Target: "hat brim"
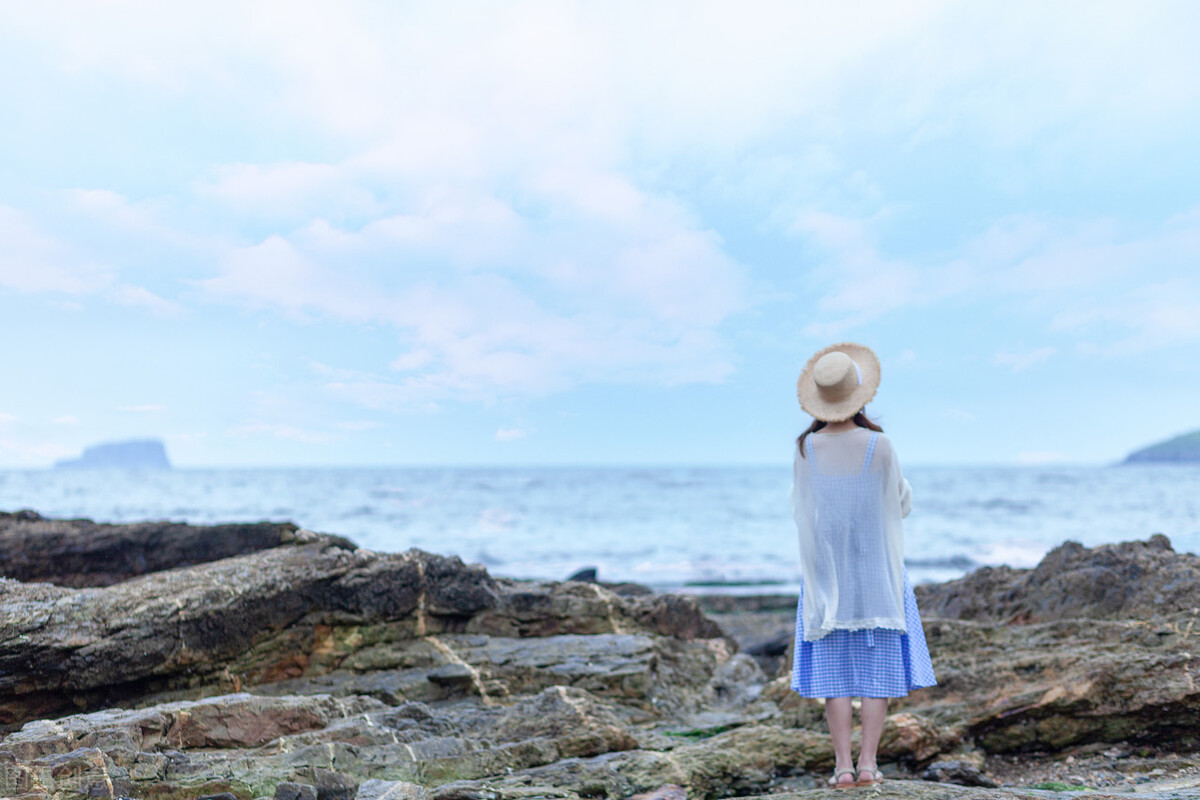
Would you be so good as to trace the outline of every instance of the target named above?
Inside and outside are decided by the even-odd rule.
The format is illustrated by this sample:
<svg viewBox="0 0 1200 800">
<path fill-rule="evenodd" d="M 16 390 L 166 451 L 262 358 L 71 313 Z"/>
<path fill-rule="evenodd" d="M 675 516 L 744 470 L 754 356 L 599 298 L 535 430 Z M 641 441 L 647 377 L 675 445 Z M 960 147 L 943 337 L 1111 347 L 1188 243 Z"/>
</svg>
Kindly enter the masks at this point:
<svg viewBox="0 0 1200 800">
<path fill-rule="evenodd" d="M 874 397 L 881 379 L 880 361 L 870 348 L 856 343 L 836 343 L 828 346 L 816 352 L 808 361 L 797 382 L 797 396 L 802 409 L 816 419 L 827 422 L 838 422 L 851 418 Z M 862 383 L 844 398 L 836 402 L 830 402 L 822 398 L 812 374 L 814 366 L 822 356 L 835 351 L 843 352 L 857 363 L 862 373 Z"/>
</svg>

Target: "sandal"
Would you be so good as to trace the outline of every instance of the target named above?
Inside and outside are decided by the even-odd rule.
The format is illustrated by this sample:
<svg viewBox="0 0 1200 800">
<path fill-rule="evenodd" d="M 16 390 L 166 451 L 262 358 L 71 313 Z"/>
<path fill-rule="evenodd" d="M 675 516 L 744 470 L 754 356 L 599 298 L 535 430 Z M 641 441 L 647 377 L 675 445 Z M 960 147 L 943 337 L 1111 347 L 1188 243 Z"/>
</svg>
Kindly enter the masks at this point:
<svg viewBox="0 0 1200 800">
<path fill-rule="evenodd" d="M 854 785 L 860 787 L 876 785 L 882 783 L 883 779 L 883 775 L 876 766 L 875 768 L 859 768 L 856 775 L 857 780 Z"/>
<path fill-rule="evenodd" d="M 843 775 L 850 775 L 857 779 L 857 774 L 855 770 L 850 768 L 843 768 L 835 771 L 832 777 L 828 780 L 828 784 L 835 789 L 847 789 L 855 787 L 857 785 L 856 781 L 845 782 L 841 782 L 840 779 Z"/>
</svg>

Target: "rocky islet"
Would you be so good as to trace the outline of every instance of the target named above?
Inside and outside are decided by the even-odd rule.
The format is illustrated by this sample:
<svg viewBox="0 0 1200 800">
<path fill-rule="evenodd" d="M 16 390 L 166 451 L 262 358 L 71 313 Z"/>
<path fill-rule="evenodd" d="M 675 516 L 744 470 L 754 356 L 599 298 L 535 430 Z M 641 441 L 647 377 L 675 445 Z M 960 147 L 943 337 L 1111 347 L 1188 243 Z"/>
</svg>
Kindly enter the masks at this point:
<svg viewBox="0 0 1200 800">
<path fill-rule="evenodd" d="M 0 547 L 25 580 L 0 580 L 0 796 L 26 798 L 134 798 L 259 797 L 471 799 L 778 796 L 820 794 L 833 757 L 818 704 L 789 690 L 787 646 L 794 598 L 706 599 L 617 591 L 589 582 L 527 582 L 493 578 L 481 567 L 418 551 L 390 555 L 359 549 L 346 540 L 273 523 L 230 530 L 187 526 L 105 526 L 83 521 L 46 520 L 26 512 L 0 515 Z M 893 703 L 882 745 L 885 796 L 941 798 L 1045 796 L 1088 788 L 1113 795 L 1200 796 L 1200 558 L 1173 552 L 1165 537 L 1089 549 L 1067 542 L 1032 570 L 993 569 L 918 590 L 940 685 Z M 87 578 L 64 569 L 61 554 L 102 541 L 117 567 Z"/>
</svg>

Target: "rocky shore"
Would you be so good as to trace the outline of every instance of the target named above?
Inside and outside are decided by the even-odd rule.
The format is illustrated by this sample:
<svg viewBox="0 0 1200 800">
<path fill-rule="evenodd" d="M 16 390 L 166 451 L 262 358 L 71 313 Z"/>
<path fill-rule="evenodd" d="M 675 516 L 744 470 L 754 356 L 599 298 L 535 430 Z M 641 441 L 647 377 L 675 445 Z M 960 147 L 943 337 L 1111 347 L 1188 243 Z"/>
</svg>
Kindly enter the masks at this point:
<svg viewBox="0 0 1200 800">
<path fill-rule="evenodd" d="M 833 757 L 819 702 L 799 698 L 787 688 L 795 597 L 691 598 L 581 582 L 527 582 L 495 578 L 478 566 L 420 551 L 384 555 L 286 524 L 204 527 L 161 524 L 103 525 L 0 512 L 0 798 L 311 798 L 315 800 L 522 800 L 532 798 L 824 797 Z M 1033 570 L 982 569 L 962 579 L 917 590 L 940 685 L 892 703 L 880 763 L 887 779 L 871 796 L 924 798 L 1137 797 L 1200 797 L 1200 557 L 1173 552 L 1165 536 L 1090 549 L 1066 542 Z"/>
</svg>

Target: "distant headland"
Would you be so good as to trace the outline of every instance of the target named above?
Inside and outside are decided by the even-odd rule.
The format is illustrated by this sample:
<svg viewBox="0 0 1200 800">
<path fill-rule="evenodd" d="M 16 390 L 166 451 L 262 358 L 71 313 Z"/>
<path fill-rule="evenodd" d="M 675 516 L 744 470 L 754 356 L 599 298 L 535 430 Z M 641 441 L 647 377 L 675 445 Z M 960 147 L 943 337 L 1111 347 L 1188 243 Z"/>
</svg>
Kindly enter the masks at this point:
<svg viewBox="0 0 1200 800">
<path fill-rule="evenodd" d="M 85 448 L 80 458 L 56 461 L 54 469 L 170 469 L 170 465 L 163 442 L 157 439 L 140 439 L 96 444 Z"/>
<path fill-rule="evenodd" d="M 1175 437 L 1169 440 L 1154 444 L 1136 451 L 1127 456 L 1124 463 L 1200 463 L 1200 430 Z"/>
</svg>

